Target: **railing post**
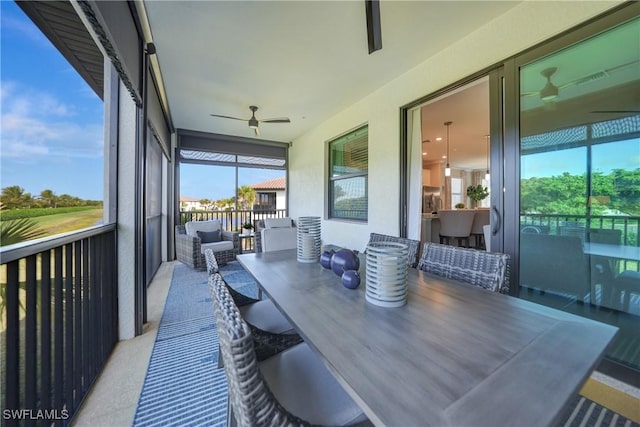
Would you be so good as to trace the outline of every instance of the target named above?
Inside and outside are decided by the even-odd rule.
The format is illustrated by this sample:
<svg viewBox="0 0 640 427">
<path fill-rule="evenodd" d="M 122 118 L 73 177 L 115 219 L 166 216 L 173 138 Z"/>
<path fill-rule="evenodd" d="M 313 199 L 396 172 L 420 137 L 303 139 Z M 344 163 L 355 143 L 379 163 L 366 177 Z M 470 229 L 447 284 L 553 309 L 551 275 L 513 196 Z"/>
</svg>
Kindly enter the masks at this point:
<svg viewBox="0 0 640 427">
<path fill-rule="evenodd" d="M 7 266 L 6 305 L 6 314 L 7 322 L 5 355 L 6 353 L 5 366 L 6 383 L 5 392 L 5 408 L 8 410 L 17 410 L 20 406 L 20 398 L 19 375 L 20 369 L 19 360 L 20 349 L 19 330 L 20 321 L 19 316 L 19 261 L 11 261 Z M 18 419 L 10 417 L 6 422 L 6 426 L 18 426 Z"/>
<path fill-rule="evenodd" d="M 37 411 L 37 399 L 36 395 L 37 383 L 37 373 L 38 369 L 37 364 L 37 312 L 36 303 L 37 299 L 36 295 L 37 291 L 36 274 L 36 255 L 32 255 L 26 258 L 26 298 L 25 343 L 25 395 L 24 408 L 30 410 Z M 35 425 L 35 419 L 27 418 L 24 425 Z"/>
</svg>

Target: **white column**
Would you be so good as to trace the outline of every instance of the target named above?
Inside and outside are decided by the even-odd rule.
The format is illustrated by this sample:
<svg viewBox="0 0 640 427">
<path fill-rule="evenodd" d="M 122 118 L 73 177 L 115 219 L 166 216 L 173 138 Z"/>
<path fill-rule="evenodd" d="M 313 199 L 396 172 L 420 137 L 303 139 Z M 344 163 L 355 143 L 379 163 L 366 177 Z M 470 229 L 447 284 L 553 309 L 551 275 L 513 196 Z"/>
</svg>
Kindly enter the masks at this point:
<svg viewBox="0 0 640 427">
<path fill-rule="evenodd" d="M 118 241 L 117 245 L 118 263 L 118 296 L 119 336 L 120 340 L 132 338 L 135 336 L 135 220 L 135 210 L 136 190 L 135 186 L 136 132 L 136 121 L 137 109 L 125 86 L 121 82 L 120 87 L 118 126 L 118 175 L 117 179 L 118 193 Z"/>
</svg>

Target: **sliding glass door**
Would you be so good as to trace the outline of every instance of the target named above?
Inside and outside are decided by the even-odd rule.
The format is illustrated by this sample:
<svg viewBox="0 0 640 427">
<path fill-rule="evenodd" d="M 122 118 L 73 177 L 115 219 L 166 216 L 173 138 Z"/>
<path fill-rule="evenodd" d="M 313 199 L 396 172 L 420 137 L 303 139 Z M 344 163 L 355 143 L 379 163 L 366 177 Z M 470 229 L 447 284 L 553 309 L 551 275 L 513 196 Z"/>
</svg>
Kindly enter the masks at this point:
<svg viewBox="0 0 640 427">
<path fill-rule="evenodd" d="M 519 67 L 519 175 L 518 180 L 519 222 L 513 234 L 517 236 L 519 257 L 519 297 L 618 326 L 620 331 L 607 356 L 612 361 L 640 371 L 640 343 L 638 339 L 640 322 L 640 175 L 640 19 L 635 19 L 523 65 Z"/>
<path fill-rule="evenodd" d="M 437 242 L 437 232 L 420 233 L 433 216 L 419 208 L 432 205 L 421 200 L 420 186 L 434 186 L 434 176 L 445 182 L 444 164 L 460 161 L 462 151 L 453 151 L 452 158 L 438 151 L 439 135 L 429 129 L 445 129 L 444 122 L 452 121 L 453 144 L 464 141 L 483 141 L 489 155 L 480 166 L 468 169 L 490 172 L 489 199 L 491 235 L 486 239 L 491 251 L 508 253 L 511 258 L 510 295 L 618 326 L 621 330 L 598 369 L 632 383 L 640 378 L 640 164 L 640 22 L 637 3 L 631 3 L 578 28 L 402 107 L 401 172 L 400 235 Z M 455 101 L 474 82 L 483 82 L 489 90 L 482 104 L 488 107 L 480 139 L 463 135 L 461 128 L 470 121 L 463 108 L 475 104 L 469 101 L 452 103 L 448 111 L 443 101 Z M 448 188 L 436 179 L 440 192 L 449 196 Z M 430 168 L 432 173 L 425 175 L 424 168 Z M 446 116 L 437 116 L 441 109 Z"/>
</svg>

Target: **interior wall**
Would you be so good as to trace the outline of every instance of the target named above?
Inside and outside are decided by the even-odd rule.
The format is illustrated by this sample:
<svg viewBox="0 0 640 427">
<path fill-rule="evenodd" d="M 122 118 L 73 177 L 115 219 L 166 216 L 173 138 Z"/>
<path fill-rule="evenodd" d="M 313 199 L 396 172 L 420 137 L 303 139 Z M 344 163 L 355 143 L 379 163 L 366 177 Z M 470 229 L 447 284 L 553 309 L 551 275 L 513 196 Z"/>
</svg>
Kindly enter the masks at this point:
<svg viewBox="0 0 640 427">
<path fill-rule="evenodd" d="M 290 163 L 290 216 L 295 217 L 306 215 L 319 215 L 323 217 L 322 230 L 323 242 L 336 244 L 363 251 L 371 232 L 398 235 L 400 228 L 399 208 L 400 122 L 399 111 L 400 107 L 511 56 L 568 29 L 617 5 L 622 2 L 537 2 L 522 3 L 487 24 L 339 113 L 294 141 L 289 153 Z M 326 220 L 325 205 L 327 170 L 326 141 L 364 123 L 369 124 L 369 220 L 366 224 L 335 220 Z"/>
</svg>

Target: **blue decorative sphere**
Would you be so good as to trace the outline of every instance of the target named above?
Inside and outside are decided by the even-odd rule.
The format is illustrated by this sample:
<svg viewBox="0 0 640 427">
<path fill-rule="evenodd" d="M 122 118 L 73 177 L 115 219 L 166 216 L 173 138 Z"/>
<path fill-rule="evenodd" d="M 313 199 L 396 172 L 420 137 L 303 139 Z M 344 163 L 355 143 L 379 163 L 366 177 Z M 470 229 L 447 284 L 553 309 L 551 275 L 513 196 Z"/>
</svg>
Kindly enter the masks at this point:
<svg viewBox="0 0 640 427">
<path fill-rule="evenodd" d="M 358 272 L 354 270 L 346 270 L 343 274 L 341 278 L 342 283 L 344 287 L 351 289 L 357 288 L 360 284 L 360 276 Z"/>
<path fill-rule="evenodd" d="M 341 276 L 347 270 L 358 270 L 360 265 L 359 259 L 356 253 L 348 249 L 340 249 L 335 253 L 331 259 L 331 268 L 336 275 Z"/>
<path fill-rule="evenodd" d="M 327 250 L 329 251 L 324 251 L 321 255 L 320 259 L 320 263 L 323 267 L 327 269 L 331 269 L 331 260 L 335 252 L 334 250 Z"/>
</svg>

